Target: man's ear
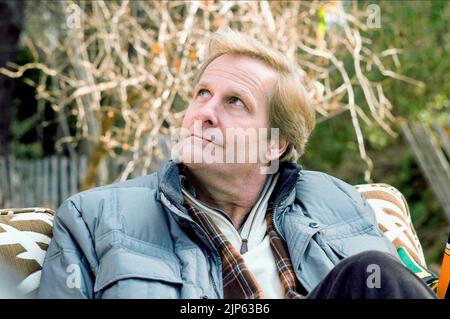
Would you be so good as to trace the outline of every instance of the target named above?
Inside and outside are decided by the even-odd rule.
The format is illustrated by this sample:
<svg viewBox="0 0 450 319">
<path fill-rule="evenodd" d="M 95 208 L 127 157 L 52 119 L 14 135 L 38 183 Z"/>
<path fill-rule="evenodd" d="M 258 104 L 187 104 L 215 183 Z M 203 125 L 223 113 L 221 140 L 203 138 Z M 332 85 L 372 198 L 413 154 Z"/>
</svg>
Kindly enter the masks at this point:
<svg viewBox="0 0 450 319">
<path fill-rule="evenodd" d="M 274 143 L 271 141 L 266 153 L 266 159 L 270 161 L 278 159 L 283 155 L 287 148 L 289 144 L 288 143 L 285 139 L 281 139 L 280 138 L 279 143 Z"/>
</svg>

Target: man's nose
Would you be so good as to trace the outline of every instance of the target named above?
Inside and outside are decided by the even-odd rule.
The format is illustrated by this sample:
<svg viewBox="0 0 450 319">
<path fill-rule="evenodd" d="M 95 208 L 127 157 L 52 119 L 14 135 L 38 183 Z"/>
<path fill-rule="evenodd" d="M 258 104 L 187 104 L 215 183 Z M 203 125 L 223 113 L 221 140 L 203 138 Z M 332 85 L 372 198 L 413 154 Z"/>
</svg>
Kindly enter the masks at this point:
<svg viewBox="0 0 450 319">
<path fill-rule="evenodd" d="M 198 112 L 197 119 L 201 121 L 203 126 L 203 128 L 210 127 L 214 127 L 218 125 L 218 118 L 217 113 L 220 106 L 220 102 L 216 99 L 213 98 L 200 108 Z"/>
</svg>

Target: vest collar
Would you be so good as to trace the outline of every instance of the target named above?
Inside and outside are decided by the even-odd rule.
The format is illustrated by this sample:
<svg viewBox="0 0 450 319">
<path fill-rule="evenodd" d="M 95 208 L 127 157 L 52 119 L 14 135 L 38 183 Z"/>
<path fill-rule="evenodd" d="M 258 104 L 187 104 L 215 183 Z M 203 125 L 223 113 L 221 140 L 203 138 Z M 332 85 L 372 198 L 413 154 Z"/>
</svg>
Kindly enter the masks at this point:
<svg viewBox="0 0 450 319">
<path fill-rule="evenodd" d="M 269 209 L 283 208 L 288 205 L 290 201 L 293 201 L 292 195 L 299 175 L 301 173 L 302 167 L 297 164 L 289 162 L 282 162 L 279 168 L 280 175 L 271 196 L 269 203 Z M 183 164 L 174 162 L 173 160 L 169 160 L 158 172 L 159 184 L 159 189 L 171 203 L 184 213 L 185 211 L 183 204 L 183 195 L 181 189 L 180 174 L 180 170 L 184 167 Z"/>
</svg>

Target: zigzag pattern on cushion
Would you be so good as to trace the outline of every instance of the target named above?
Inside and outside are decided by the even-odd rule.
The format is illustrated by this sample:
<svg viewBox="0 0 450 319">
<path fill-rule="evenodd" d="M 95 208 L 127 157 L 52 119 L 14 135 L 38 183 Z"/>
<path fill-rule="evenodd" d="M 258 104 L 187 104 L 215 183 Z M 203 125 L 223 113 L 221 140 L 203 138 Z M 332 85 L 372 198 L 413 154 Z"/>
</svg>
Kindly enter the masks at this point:
<svg viewBox="0 0 450 319">
<path fill-rule="evenodd" d="M 355 187 L 366 199 L 375 212 L 379 228 L 398 250 L 402 246 L 422 267 L 427 267 L 422 248 L 419 240 L 411 220 L 409 209 L 406 201 L 403 195 L 397 189 L 390 185 L 381 183 L 355 185 Z"/>
<path fill-rule="evenodd" d="M 42 265 L 45 257 L 46 251 L 51 240 L 54 214 L 52 210 L 40 208 L 28 208 L 26 209 L 10 209 L 0 210 L 0 264 L 6 263 L 6 266 L 13 270 L 20 280 L 18 284 L 18 291 L 25 295 L 31 294 L 37 291 L 40 282 Z"/>
</svg>

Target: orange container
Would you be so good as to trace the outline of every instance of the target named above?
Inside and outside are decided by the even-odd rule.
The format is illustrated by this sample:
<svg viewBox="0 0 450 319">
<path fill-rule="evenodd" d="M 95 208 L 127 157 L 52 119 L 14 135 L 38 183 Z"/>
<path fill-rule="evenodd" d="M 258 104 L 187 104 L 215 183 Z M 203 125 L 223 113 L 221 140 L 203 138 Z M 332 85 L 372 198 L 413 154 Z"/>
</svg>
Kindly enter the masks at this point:
<svg viewBox="0 0 450 319">
<path fill-rule="evenodd" d="M 450 299 L 450 293 L 448 288 L 450 279 L 450 235 L 446 245 L 442 262 L 441 271 L 438 285 L 437 290 L 437 294 L 438 298 L 443 299 Z"/>
</svg>

